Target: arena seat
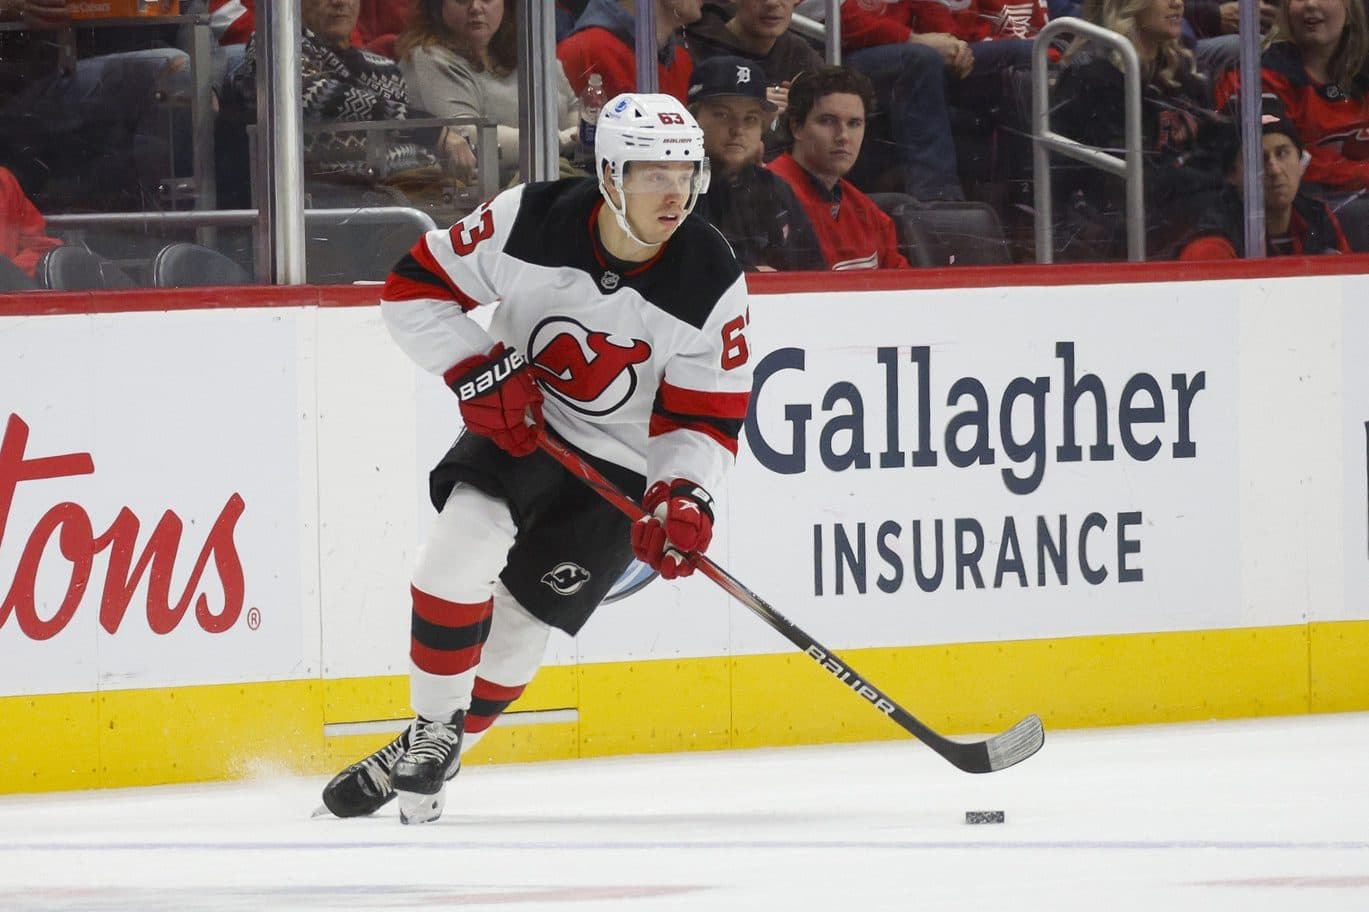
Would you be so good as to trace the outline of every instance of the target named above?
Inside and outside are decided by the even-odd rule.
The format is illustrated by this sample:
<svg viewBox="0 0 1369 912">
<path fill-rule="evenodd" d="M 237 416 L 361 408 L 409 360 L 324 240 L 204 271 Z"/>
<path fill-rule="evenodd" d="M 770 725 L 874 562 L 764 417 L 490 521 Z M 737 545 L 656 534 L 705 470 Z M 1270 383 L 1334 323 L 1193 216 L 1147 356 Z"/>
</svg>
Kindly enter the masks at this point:
<svg viewBox="0 0 1369 912">
<path fill-rule="evenodd" d="M 37 265 L 35 276 L 42 287 L 51 290 L 66 290 L 70 291 L 118 289 L 136 287 L 134 282 L 119 266 L 83 247 L 75 245 L 65 245 L 51 249 L 41 257 Z"/>
<path fill-rule="evenodd" d="M 924 239 L 930 264 L 935 266 L 998 265 L 1012 263 L 1012 257 L 997 212 L 989 204 L 976 202 L 934 202 L 910 208 L 904 216 L 918 226 Z"/>
<path fill-rule="evenodd" d="M 869 198 L 894 221 L 900 251 L 913 267 L 926 267 L 935 265 L 932 260 L 928 242 L 924 236 L 922 225 L 908 213 L 922 205 L 918 200 L 907 194 L 892 192 L 868 193 Z"/>
<path fill-rule="evenodd" d="M 222 253 L 198 244 L 182 242 L 168 245 L 158 252 L 151 262 L 151 281 L 153 286 L 162 288 L 177 287 L 244 285 L 253 283 L 252 276 L 240 265 Z"/>
</svg>

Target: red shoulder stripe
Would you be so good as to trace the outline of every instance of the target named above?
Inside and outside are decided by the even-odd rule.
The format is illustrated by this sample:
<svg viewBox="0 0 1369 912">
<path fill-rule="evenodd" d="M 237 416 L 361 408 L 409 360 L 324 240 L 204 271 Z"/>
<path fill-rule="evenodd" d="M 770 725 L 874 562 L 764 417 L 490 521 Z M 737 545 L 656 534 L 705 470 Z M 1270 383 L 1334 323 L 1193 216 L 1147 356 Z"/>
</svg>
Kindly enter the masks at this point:
<svg viewBox="0 0 1369 912">
<path fill-rule="evenodd" d="M 478 307 L 479 303 L 453 284 L 450 278 L 438 263 L 427 246 L 426 237 L 422 237 L 395 267 L 387 281 L 382 298 L 391 301 L 422 299 L 442 299 L 454 301 L 466 312 Z"/>
<path fill-rule="evenodd" d="M 455 300 L 450 288 L 444 283 L 440 285 L 416 279 L 399 272 L 392 272 L 388 277 L 381 295 L 382 299 L 388 301 L 400 301 L 437 298 L 447 300 Z"/>
</svg>

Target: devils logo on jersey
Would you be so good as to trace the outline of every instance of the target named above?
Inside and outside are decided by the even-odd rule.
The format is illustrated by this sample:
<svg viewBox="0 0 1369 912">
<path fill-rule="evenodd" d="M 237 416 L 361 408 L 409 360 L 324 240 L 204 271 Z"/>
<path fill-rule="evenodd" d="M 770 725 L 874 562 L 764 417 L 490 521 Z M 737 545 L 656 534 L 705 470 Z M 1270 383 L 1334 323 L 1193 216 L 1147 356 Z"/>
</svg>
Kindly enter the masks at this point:
<svg viewBox="0 0 1369 912">
<path fill-rule="evenodd" d="M 598 416 L 610 413 L 628 401 L 635 391 L 639 381 L 635 366 L 648 360 L 653 350 L 646 341 L 591 330 L 575 320 L 564 316 L 553 316 L 542 321 L 532 332 L 528 345 L 540 384 L 551 395 L 582 414 Z"/>
<path fill-rule="evenodd" d="M 1327 134 L 1317 141 L 1316 145 L 1320 148 L 1328 148 L 1334 151 L 1338 151 L 1343 158 L 1353 161 L 1362 161 L 1369 160 L 1369 128 L 1353 126 L 1347 129 Z"/>
</svg>

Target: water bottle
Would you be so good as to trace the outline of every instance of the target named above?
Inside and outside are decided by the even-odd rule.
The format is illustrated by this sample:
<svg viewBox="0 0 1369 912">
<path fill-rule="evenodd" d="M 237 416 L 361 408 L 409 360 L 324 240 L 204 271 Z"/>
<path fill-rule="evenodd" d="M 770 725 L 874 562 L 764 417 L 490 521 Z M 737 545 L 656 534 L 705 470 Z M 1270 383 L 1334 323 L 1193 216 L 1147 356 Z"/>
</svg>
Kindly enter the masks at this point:
<svg viewBox="0 0 1369 912">
<path fill-rule="evenodd" d="M 607 100 L 601 73 L 590 73 L 587 84 L 580 97 L 580 116 L 578 136 L 581 163 L 592 172 L 596 169 L 594 147 L 598 115 Z"/>
</svg>

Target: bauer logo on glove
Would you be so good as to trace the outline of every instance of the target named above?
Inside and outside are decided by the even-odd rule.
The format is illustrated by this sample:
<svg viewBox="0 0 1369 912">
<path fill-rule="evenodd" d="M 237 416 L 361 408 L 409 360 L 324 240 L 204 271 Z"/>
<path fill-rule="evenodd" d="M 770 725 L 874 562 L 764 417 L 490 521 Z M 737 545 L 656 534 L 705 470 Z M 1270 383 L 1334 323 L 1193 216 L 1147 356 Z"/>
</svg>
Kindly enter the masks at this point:
<svg viewBox="0 0 1369 912">
<path fill-rule="evenodd" d="M 470 431 L 491 438 L 496 445 L 515 456 L 524 456 L 535 450 L 544 422 L 542 412 L 543 397 L 525 357 L 500 342 L 487 354 L 463 360 L 446 372 L 444 378 L 458 397 L 463 420 Z"/>
<path fill-rule="evenodd" d="M 504 382 L 517 370 L 526 366 L 527 362 L 523 355 L 512 349 L 507 349 L 502 358 L 487 362 L 459 382 L 455 389 L 458 398 L 464 402 L 485 394 Z"/>
<path fill-rule="evenodd" d="M 694 558 L 704 552 L 711 540 L 713 519 L 712 498 L 703 488 L 688 480 L 678 478 L 669 483 L 658 481 L 649 488 L 642 504 L 647 515 L 635 522 L 631 531 L 631 544 L 636 557 L 656 570 L 666 579 L 688 576 L 694 572 Z"/>
</svg>

